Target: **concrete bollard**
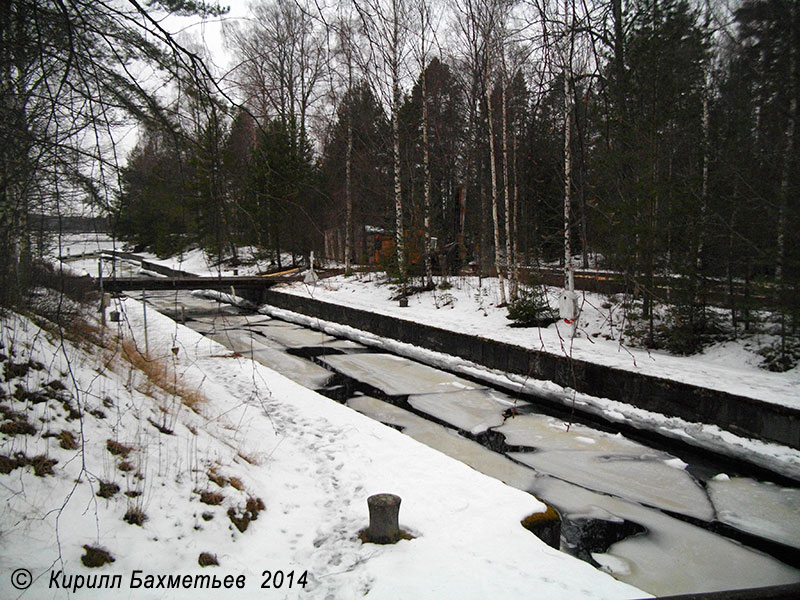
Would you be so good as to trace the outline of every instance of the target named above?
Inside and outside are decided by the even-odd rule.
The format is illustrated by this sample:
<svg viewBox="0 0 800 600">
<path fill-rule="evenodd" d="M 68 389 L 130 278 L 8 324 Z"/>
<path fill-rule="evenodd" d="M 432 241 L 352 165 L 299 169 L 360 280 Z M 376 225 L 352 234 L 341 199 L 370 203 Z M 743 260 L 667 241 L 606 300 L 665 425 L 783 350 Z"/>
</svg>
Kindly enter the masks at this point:
<svg viewBox="0 0 800 600">
<path fill-rule="evenodd" d="M 367 541 L 380 544 L 388 544 L 397 542 L 402 536 L 399 526 L 399 509 L 401 498 L 393 494 L 383 493 L 370 496 L 367 500 L 369 511 L 370 523 L 366 533 Z"/>
</svg>

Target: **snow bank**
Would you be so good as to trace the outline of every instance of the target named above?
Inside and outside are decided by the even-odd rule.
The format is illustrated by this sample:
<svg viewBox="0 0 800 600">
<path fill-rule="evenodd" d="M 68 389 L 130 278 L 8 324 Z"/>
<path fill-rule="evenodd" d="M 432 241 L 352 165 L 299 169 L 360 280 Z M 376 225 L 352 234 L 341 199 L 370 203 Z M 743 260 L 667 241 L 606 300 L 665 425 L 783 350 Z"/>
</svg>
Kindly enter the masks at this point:
<svg viewBox="0 0 800 600">
<path fill-rule="evenodd" d="M 66 596 L 65 591 L 53 589 L 51 575 L 121 574 L 122 593 L 130 598 L 263 597 L 264 571 L 295 572 L 291 589 L 285 578 L 275 597 L 348 598 L 569 598 L 629 598 L 647 595 L 571 557 L 551 549 L 520 526 L 520 519 L 544 508 L 535 498 L 505 485 L 296 384 L 153 311 L 148 311 L 148 341 L 153 361 L 162 361 L 173 378 L 205 397 L 190 407 L 151 385 L 122 358 L 123 347 L 111 341 L 102 357 L 85 351 L 18 316 L 2 321 L 2 350 L 17 362 L 32 359 L 45 367 L 3 384 L 7 394 L 18 384 L 32 391 L 55 379 L 67 383 L 73 409 L 79 407 L 83 417 L 70 419 L 58 402 L 2 401 L 10 410 L 25 410 L 32 423 L 43 423 L 36 435 L 0 436 L 0 455 L 46 455 L 56 460 L 52 475 L 36 476 L 29 465 L 0 476 L 2 547 L 0 551 L 0 598 Z M 400 525 L 416 537 L 391 546 L 363 545 L 356 536 L 368 523 L 366 497 L 379 491 L 401 495 Z M 145 575 L 201 574 L 244 576 L 245 589 L 169 590 L 128 589 L 133 569 Z M 119 336 L 143 345 L 141 305 L 123 300 Z M 116 561 L 94 570 L 81 565 L 85 545 L 105 547 Z M 227 515 L 244 515 L 247 499 L 261 499 L 265 509 L 240 532 Z M 6 583 L 17 569 L 28 569 L 35 582 L 24 595 Z M 57 438 L 43 435 L 69 429 L 79 441 L 77 449 L 62 449 Z M 147 515 L 142 525 L 127 524 L 122 517 L 134 507 Z M 202 551 L 215 555 L 221 565 L 200 569 L 197 558 Z M 109 498 L 97 497 L 101 482 L 118 484 L 121 491 Z M 126 458 L 110 453 L 108 439 L 130 448 Z M 81 589 L 80 597 L 108 598 L 108 590 Z M 219 504 L 203 504 L 201 493 L 216 494 Z M 304 588 L 297 581 L 307 571 Z M 127 461 L 131 470 L 119 469 Z"/>
</svg>

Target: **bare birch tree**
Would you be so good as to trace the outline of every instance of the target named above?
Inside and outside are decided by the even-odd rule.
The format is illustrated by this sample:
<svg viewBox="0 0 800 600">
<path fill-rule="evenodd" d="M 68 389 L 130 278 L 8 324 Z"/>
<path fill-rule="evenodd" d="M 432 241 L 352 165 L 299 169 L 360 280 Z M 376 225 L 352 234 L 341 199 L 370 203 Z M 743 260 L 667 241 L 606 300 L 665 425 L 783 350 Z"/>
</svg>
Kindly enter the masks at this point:
<svg viewBox="0 0 800 600">
<path fill-rule="evenodd" d="M 428 46 L 430 35 L 430 7 L 427 0 L 417 0 L 417 8 L 419 15 L 419 59 L 421 74 L 422 130 L 423 148 L 423 175 L 424 179 L 423 218 L 424 240 L 424 261 L 426 286 L 432 288 L 434 284 L 433 279 L 431 254 L 431 181 L 428 104 L 427 83 Z"/>
<path fill-rule="evenodd" d="M 239 61 L 233 71 L 233 76 L 246 102 L 258 120 L 278 117 L 283 124 L 292 126 L 299 136 L 306 136 L 310 111 L 323 95 L 320 85 L 324 75 L 327 55 L 322 34 L 309 14 L 291 2 L 263 1 L 251 7 L 252 17 L 244 27 L 231 22 L 225 24 L 226 41 L 233 49 Z"/>
<path fill-rule="evenodd" d="M 392 154 L 394 187 L 393 194 L 395 213 L 395 253 L 400 279 L 404 285 L 407 280 L 407 269 L 405 253 L 405 240 L 400 155 L 399 109 L 401 102 L 401 78 L 408 50 L 408 27 L 410 19 L 410 9 L 407 0 L 390 0 L 386 3 L 379 0 L 353 0 L 353 4 L 357 12 L 369 47 L 367 67 L 372 73 L 378 88 L 390 109 L 392 136 Z"/>
</svg>

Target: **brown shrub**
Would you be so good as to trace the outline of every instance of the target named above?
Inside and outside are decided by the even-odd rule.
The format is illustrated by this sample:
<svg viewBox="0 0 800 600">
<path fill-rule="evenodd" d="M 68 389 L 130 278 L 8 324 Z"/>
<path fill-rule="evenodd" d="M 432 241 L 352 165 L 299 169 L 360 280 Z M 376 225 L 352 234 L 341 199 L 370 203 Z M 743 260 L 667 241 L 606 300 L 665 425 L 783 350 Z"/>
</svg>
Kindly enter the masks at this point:
<svg viewBox="0 0 800 600">
<path fill-rule="evenodd" d="M 123 520 L 130 524 L 141 526 L 147 519 L 146 515 L 140 507 L 129 507 L 126 513 L 123 518 Z"/>
<path fill-rule="evenodd" d="M 108 450 L 111 454 L 125 458 L 129 455 L 133 448 L 120 443 L 109 439 L 106 444 Z"/>
<path fill-rule="evenodd" d="M 115 560 L 109 552 L 101 548 L 84 545 L 83 547 L 86 553 L 86 554 L 81 557 L 81 561 L 84 566 L 91 568 L 101 567 L 103 564 L 115 562 Z"/>
<path fill-rule="evenodd" d="M 211 505 L 218 505 L 222 503 L 224 499 L 224 497 L 221 493 L 217 492 L 212 492 L 207 490 L 199 491 L 200 495 L 200 501 L 206 504 Z"/>
<path fill-rule="evenodd" d="M 62 430 L 58 436 L 60 443 L 60 447 L 67 450 L 75 450 L 78 448 L 78 444 L 74 434 L 66 430 Z"/>
<path fill-rule="evenodd" d="M 215 555 L 210 553 L 204 552 L 199 555 L 198 563 L 201 567 L 212 566 L 219 566 L 219 563 Z"/>
<path fill-rule="evenodd" d="M 112 482 L 107 482 L 99 481 L 99 488 L 96 494 L 97 496 L 108 499 L 112 497 L 120 491 L 120 486 Z"/>
</svg>

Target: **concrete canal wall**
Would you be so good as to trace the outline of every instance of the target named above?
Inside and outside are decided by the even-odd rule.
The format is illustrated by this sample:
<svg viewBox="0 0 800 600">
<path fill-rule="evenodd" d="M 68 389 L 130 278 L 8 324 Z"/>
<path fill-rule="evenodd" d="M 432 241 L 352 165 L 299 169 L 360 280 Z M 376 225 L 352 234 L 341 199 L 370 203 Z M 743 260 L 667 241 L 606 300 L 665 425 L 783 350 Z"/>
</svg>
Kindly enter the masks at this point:
<svg viewBox="0 0 800 600">
<path fill-rule="evenodd" d="M 261 299 L 267 304 L 309 316 L 346 325 L 378 335 L 458 357 L 497 370 L 549 381 L 594 396 L 620 401 L 642 409 L 695 422 L 714 424 L 735 434 L 776 442 L 800 449 L 800 411 L 754 399 L 569 358 L 492 340 L 451 331 L 362 310 L 283 293 L 267 289 Z"/>
</svg>

